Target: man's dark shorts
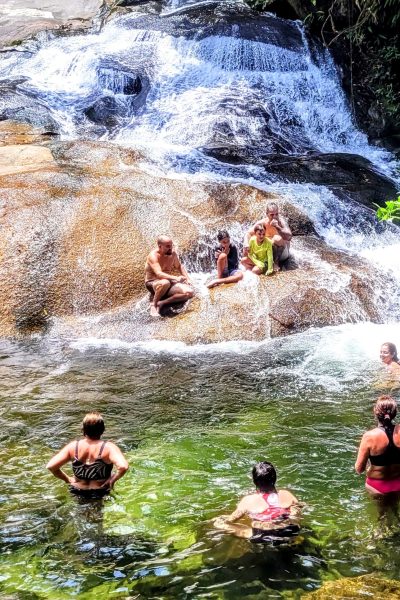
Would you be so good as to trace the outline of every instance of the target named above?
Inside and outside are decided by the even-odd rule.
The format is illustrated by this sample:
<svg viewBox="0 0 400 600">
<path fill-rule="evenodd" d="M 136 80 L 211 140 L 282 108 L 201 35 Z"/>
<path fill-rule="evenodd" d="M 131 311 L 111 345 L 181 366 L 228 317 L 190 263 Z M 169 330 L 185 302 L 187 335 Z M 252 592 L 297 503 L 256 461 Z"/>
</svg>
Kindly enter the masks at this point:
<svg viewBox="0 0 400 600">
<path fill-rule="evenodd" d="M 240 269 L 234 269 L 228 270 L 230 269 L 225 269 L 222 274 L 222 278 L 226 278 L 237 274 L 241 272 Z"/>
</svg>

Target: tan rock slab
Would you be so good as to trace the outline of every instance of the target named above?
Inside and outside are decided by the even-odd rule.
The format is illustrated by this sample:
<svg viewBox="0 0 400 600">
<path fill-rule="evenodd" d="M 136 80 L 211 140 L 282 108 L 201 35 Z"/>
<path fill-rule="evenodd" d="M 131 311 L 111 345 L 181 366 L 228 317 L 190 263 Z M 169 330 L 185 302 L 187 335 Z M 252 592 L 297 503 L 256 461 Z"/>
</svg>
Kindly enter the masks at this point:
<svg viewBox="0 0 400 600">
<path fill-rule="evenodd" d="M 62 27 L 82 27 L 90 25 L 92 19 L 99 11 L 103 3 L 99 0 L 71 0 L 64 2 L 57 0 L 28 0 L 0 0 L 0 47 L 14 44 L 45 30 L 53 30 Z"/>
<path fill-rule="evenodd" d="M 51 152 L 48 148 L 34 145 L 9 145 L 0 147 L 0 176 L 34 171 L 55 165 L 53 157 Z"/>
</svg>

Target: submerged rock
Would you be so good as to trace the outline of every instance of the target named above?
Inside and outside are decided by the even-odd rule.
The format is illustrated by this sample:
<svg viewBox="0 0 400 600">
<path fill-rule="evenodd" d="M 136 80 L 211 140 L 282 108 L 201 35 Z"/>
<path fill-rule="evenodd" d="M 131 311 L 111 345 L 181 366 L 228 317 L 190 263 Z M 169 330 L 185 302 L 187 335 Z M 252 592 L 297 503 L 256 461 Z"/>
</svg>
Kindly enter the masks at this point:
<svg viewBox="0 0 400 600">
<path fill-rule="evenodd" d="M 304 600 L 364 600 L 371 597 L 375 600 L 397 600 L 400 596 L 400 584 L 398 581 L 390 580 L 372 574 L 351 578 L 345 578 L 334 581 L 325 582 L 321 588 L 314 592 L 303 595 Z"/>
<path fill-rule="evenodd" d="M 141 157 L 133 151 L 105 143 L 83 142 L 55 142 L 45 147 L 20 146 L 3 148 L 4 152 L 14 152 L 15 159 L 4 166 L 0 180 L 3 202 L 0 223 L 3 233 L 0 242 L 0 333 L 4 335 L 48 326 L 56 318 L 57 327 L 73 330 L 80 335 L 116 336 L 126 339 L 174 339 L 189 343 L 261 338 L 288 334 L 312 327 L 362 320 L 381 321 L 386 309 L 386 299 L 381 288 L 390 284 L 384 277 L 376 278 L 371 265 L 353 256 L 331 249 L 314 235 L 312 222 L 288 201 L 242 184 L 202 183 L 157 177 L 139 168 Z M 151 320 L 148 314 L 148 296 L 143 283 L 144 262 L 158 235 L 168 232 L 175 241 L 189 271 L 199 271 L 199 253 L 202 259 L 201 268 L 207 272 L 214 267 L 213 252 L 216 230 L 226 227 L 239 247 L 245 227 L 264 215 L 266 201 L 276 200 L 287 215 L 294 234 L 293 248 L 298 268 L 266 278 L 248 274 L 239 285 L 222 287 L 210 291 L 204 286 L 205 275 L 195 276 L 196 298 L 173 318 Z M 25 152 L 31 157 L 25 164 L 20 161 Z"/>
</svg>

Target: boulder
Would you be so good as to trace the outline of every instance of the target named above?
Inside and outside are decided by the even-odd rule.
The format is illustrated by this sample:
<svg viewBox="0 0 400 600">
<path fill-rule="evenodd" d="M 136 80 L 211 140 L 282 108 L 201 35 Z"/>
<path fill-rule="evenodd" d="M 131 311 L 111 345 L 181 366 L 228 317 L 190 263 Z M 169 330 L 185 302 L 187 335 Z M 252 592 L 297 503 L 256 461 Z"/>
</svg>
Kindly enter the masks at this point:
<svg viewBox="0 0 400 600">
<path fill-rule="evenodd" d="M 55 30 L 67 28 L 73 29 L 91 25 L 92 18 L 98 14 L 103 4 L 102 0 L 87 0 L 83 2 L 79 0 L 71 0 L 67 2 L 61 2 L 57 0 L 30 0 L 28 8 L 26 0 L 13 0 L 13 3 L 3 3 L 0 8 L 0 47 L 15 44 L 45 30 Z"/>
<path fill-rule="evenodd" d="M 304 600 L 364 600 L 371 597 L 375 600 L 397 600 L 400 596 L 400 583 L 397 581 L 385 579 L 377 575 L 370 574 L 352 578 L 345 578 L 334 581 L 326 581 L 319 590 L 303 595 Z"/>
<path fill-rule="evenodd" d="M 22 81 L 17 80 L 13 82 L 6 82 L 0 83 L 0 121 L 10 120 L 27 124 L 51 135 L 58 133 L 58 125 L 51 115 L 50 109 L 39 100 L 26 95 L 20 85 Z"/>
<path fill-rule="evenodd" d="M 273 153 L 261 155 L 248 149 L 243 150 L 237 147 L 232 148 L 226 145 L 218 147 L 205 148 L 207 154 L 224 162 L 235 164 L 246 162 L 263 166 L 270 175 L 277 175 L 288 181 L 299 183 L 312 183 L 329 187 L 339 196 L 349 197 L 355 201 L 375 210 L 374 203 L 383 204 L 386 200 L 397 197 L 397 190 L 393 180 L 379 172 L 369 160 L 358 155 L 339 153 L 315 153 L 291 156 Z M 277 137 L 276 143 L 280 142 Z"/>
<path fill-rule="evenodd" d="M 25 173 L 35 171 L 54 166 L 55 164 L 51 151 L 47 148 L 42 146 L 28 145 L 9 145 L 0 147 L 0 175 L 9 174 Z"/>
<path fill-rule="evenodd" d="M 81 335 L 119 336 L 125 339 L 173 339 L 190 343 L 245 339 L 257 339 L 288 334 L 315 326 L 330 325 L 358 320 L 381 321 L 386 310 L 385 295 L 380 288 L 389 284 L 385 278 L 372 276 L 372 267 L 366 262 L 330 248 L 313 234 L 313 224 L 297 208 L 276 196 L 242 184 L 202 183 L 157 177 L 140 167 L 141 157 L 134 151 L 102 142 L 52 142 L 45 147 L 21 146 L 0 149 L 14 154 L 13 160 L 4 160 L 0 180 L 3 202 L 0 223 L 3 234 L 0 240 L 0 335 L 44 328 L 55 322 L 59 328 L 66 327 Z M 151 320 L 148 314 L 148 296 L 143 283 L 144 262 L 158 235 L 165 233 L 171 235 L 189 270 L 210 272 L 214 266 L 213 249 L 217 230 L 226 227 L 239 247 L 246 227 L 264 215 L 266 202 L 274 199 L 285 213 L 296 236 L 292 244 L 298 268 L 266 278 L 248 274 L 240 284 L 208 290 L 204 284 L 205 274 L 195 275 L 196 297 L 171 318 Z"/>
<path fill-rule="evenodd" d="M 40 144 L 52 138 L 52 134 L 44 129 L 31 126 L 31 125 L 10 120 L 3 121 L 0 121 L 0 146 L 12 145 L 35 144 Z"/>
</svg>

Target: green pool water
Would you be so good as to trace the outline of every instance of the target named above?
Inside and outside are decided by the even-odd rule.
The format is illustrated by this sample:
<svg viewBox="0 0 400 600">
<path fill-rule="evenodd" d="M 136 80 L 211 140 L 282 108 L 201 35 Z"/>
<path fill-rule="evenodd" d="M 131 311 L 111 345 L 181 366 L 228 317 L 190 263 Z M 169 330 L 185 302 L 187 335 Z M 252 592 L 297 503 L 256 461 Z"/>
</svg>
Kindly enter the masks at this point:
<svg viewBox="0 0 400 600">
<path fill-rule="evenodd" d="M 364 491 L 363 480 L 352 471 L 360 434 L 372 425 L 371 407 L 380 390 L 377 348 L 390 330 L 368 325 L 326 329 L 263 344 L 241 344 L 190 349 L 179 346 L 133 346 L 89 340 L 79 342 L 39 339 L 23 343 L 2 341 L 0 347 L 0 422 L 2 483 L 0 493 L 0 597 L 28 599 L 185 598 L 297 598 L 321 586 L 326 580 L 372 573 L 385 578 L 400 579 L 399 528 L 393 513 L 380 522 L 376 507 Z M 292 546 L 261 547 L 213 529 L 212 518 L 233 510 L 238 499 L 252 487 L 249 475 L 254 461 L 271 460 L 278 468 L 280 486 L 288 488 L 305 503 L 302 533 Z M 121 445 L 132 467 L 103 506 L 96 504 L 82 505 L 69 496 L 66 486 L 47 472 L 44 464 L 57 449 L 78 435 L 83 414 L 92 409 L 100 410 L 106 419 L 106 437 Z"/>
</svg>

